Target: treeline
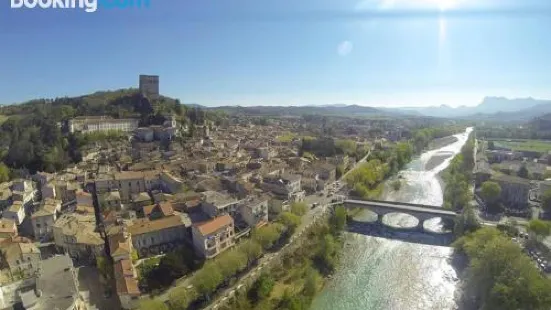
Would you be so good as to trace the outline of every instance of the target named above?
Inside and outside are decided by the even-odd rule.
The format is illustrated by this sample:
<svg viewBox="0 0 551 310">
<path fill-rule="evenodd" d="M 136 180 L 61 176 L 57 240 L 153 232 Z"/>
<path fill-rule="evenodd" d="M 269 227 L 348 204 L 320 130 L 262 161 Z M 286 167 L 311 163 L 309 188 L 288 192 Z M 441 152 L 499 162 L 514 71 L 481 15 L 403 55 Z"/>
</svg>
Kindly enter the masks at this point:
<svg viewBox="0 0 551 310">
<path fill-rule="evenodd" d="M 326 222 L 318 224 L 311 228 L 301 245 L 291 252 L 285 255 L 280 264 L 263 273 L 247 292 L 238 293 L 233 301 L 221 309 L 242 310 L 250 310 L 257 309 L 270 310 L 274 309 L 305 310 L 309 309 L 312 301 L 318 292 L 323 288 L 325 278 L 335 270 L 339 250 L 342 246 L 340 234 L 346 223 L 346 212 L 344 208 L 337 207 L 333 216 Z"/>
<path fill-rule="evenodd" d="M 444 208 L 458 211 L 463 209 L 472 199 L 472 194 L 470 188 L 470 183 L 472 176 L 472 172 L 474 165 L 474 136 L 470 136 L 468 140 L 462 148 L 460 153 L 451 160 L 450 164 L 443 173 L 442 177 L 446 185 L 443 198 L 444 202 L 443 206 Z"/>
<path fill-rule="evenodd" d="M 482 228 L 457 240 L 454 244 L 457 253 L 464 254 L 468 260 L 468 266 L 463 286 L 462 306 L 467 309 L 510 310 L 526 309 L 535 310 L 546 310 L 551 308 L 551 281 L 542 275 L 528 256 L 522 253 L 521 248 L 508 237 L 495 228 Z"/>
<path fill-rule="evenodd" d="M 431 127 L 418 129 L 413 131 L 413 135 L 412 142 L 414 146 L 415 151 L 419 153 L 426 147 L 427 147 L 430 142 L 435 139 L 453 135 L 463 131 L 467 128 L 465 126 L 457 125 L 449 125 L 451 126 Z"/>
<path fill-rule="evenodd" d="M 346 180 L 348 184 L 353 190 L 353 195 L 367 199 L 372 199 L 376 198 L 381 194 L 383 181 L 390 176 L 396 173 L 406 165 L 411 159 L 414 154 L 413 146 L 407 142 L 400 142 L 387 149 L 373 150 L 371 158 L 368 162 L 362 164 L 346 176 Z"/>
<path fill-rule="evenodd" d="M 179 101 L 164 97 L 153 100 L 144 97 L 133 89 L 110 92 L 102 92 L 80 97 L 33 100 L 23 104 L 0 107 L 0 114 L 9 117 L 0 127 L 0 160 L 12 169 L 26 169 L 31 172 L 40 171 L 54 172 L 66 168 L 69 164 L 79 162 L 82 157 L 79 150 L 87 143 L 122 138 L 116 134 L 71 135 L 63 131 L 63 122 L 77 116 L 93 116 L 104 115 L 116 118 L 129 117 L 139 117 L 141 125 L 162 124 L 165 119 L 164 114 L 175 114 L 182 123 L 191 124 L 202 124 L 208 121 L 219 123 L 224 116 L 199 109 L 195 107 L 191 108 L 181 105 Z"/>
</svg>

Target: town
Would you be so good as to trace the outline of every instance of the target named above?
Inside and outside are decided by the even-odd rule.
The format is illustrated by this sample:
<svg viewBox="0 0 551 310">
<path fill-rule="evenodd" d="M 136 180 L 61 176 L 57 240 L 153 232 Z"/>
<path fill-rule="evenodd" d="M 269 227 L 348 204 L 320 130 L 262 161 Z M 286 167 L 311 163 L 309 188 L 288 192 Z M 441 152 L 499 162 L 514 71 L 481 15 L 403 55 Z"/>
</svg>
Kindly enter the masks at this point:
<svg viewBox="0 0 551 310">
<path fill-rule="evenodd" d="M 66 104 L 58 110 L 64 117 L 52 131 L 59 130 L 72 139 L 80 139 L 70 151 L 78 160 L 63 167 L 56 156 L 42 166 L 48 171 L 31 171 L 21 152 L 12 146 L 7 156 L 11 165 L 22 167 L 12 171 L 12 179 L 1 184 L 2 226 L 1 250 L 4 264 L 1 273 L 0 309 L 20 304 L 26 309 L 135 309 L 144 300 L 165 290 L 165 302 L 169 299 L 167 289 L 186 287 L 190 291 L 201 290 L 182 280 L 207 260 L 212 260 L 239 244 L 244 244 L 256 234 L 271 233 L 277 228 L 277 236 L 262 247 L 270 249 L 282 233 L 292 236 L 303 217 L 308 222 L 324 213 L 328 204 L 341 202 L 350 188 L 342 178 L 374 152 L 383 161 L 395 144 L 412 138 L 413 131 L 432 123 L 447 126 L 454 122 L 416 118 L 393 119 L 307 116 L 268 118 L 242 115 L 215 117 L 198 107 L 189 107 L 184 118 L 179 101 L 167 109 L 166 98 L 159 94 L 159 76 L 140 75 L 138 89 L 114 93 L 107 108 L 116 105 L 145 107 L 147 113 L 131 117 L 120 111 L 100 111 L 92 115 L 75 115 L 65 98 L 42 101 L 46 105 Z M 251 255 L 251 261 L 257 264 L 262 252 Z M 91 95 L 91 101 L 98 100 L 100 93 Z M 7 106 L 5 112 L 19 108 Z M 407 163 L 404 157 L 398 165 Z"/>
</svg>

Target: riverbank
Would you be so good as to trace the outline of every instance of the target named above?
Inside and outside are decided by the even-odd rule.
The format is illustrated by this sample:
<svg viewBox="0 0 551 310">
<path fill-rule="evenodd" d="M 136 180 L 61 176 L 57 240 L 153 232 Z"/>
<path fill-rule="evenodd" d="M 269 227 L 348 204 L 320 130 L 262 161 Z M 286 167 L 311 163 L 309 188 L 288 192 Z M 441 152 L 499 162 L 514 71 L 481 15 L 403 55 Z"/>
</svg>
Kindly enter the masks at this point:
<svg viewBox="0 0 551 310">
<path fill-rule="evenodd" d="M 430 142 L 428 146 L 428 150 L 432 150 L 441 148 L 456 142 L 458 141 L 458 138 L 457 137 L 452 135 L 453 136 L 448 136 L 440 138 L 435 139 Z"/>
</svg>

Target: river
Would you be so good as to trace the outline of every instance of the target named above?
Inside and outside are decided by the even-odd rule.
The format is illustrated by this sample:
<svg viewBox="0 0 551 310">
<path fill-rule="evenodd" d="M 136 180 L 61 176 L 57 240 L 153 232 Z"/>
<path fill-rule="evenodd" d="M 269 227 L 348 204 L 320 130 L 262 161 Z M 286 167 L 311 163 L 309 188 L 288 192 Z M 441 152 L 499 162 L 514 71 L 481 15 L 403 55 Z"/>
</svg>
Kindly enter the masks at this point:
<svg viewBox="0 0 551 310">
<path fill-rule="evenodd" d="M 371 236 L 360 230 L 373 231 L 373 225 L 362 223 L 358 231 L 345 233 L 345 244 L 339 266 L 332 278 L 312 303 L 311 310 L 439 310 L 456 308 L 455 297 L 458 282 L 456 273 L 449 262 L 453 250 L 448 246 L 435 245 L 445 236 L 407 232 L 393 233 L 416 241 L 410 242 Z M 402 178 L 402 187 L 397 191 L 393 191 L 389 185 L 383 194 L 383 199 L 388 200 L 418 203 L 441 206 L 443 202 L 443 190 L 437 174 L 447 167 L 455 154 L 459 153 L 472 129 L 468 128 L 466 132 L 456 135 L 457 141 L 449 145 L 426 152 L 410 163 L 400 174 Z M 416 226 L 416 218 L 403 214 L 390 214 L 384 217 L 385 224 L 402 227 Z M 425 222 L 425 228 L 434 231 L 443 231 L 439 219 Z M 364 211 L 354 218 L 358 221 L 370 221 L 374 215 L 368 211 Z M 427 162 L 434 156 L 442 158 L 442 162 L 431 169 L 426 169 Z"/>
</svg>

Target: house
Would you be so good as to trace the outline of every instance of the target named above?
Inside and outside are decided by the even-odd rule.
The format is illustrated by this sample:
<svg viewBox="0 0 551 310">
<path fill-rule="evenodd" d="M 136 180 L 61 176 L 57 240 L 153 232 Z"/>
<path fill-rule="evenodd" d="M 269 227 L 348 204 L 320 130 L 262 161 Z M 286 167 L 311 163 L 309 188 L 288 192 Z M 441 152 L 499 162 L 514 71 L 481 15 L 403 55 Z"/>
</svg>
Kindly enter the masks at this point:
<svg viewBox="0 0 551 310">
<path fill-rule="evenodd" d="M 132 242 L 132 236 L 128 232 L 127 226 L 122 226 L 120 231 L 108 236 L 108 240 L 110 252 L 112 258 L 115 263 L 121 260 L 130 260 L 134 249 Z"/>
<path fill-rule="evenodd" d="M 39 250 L 34 243 L 11 242 L 2 247 L 3 260 L 8 267 L 12 275 L 18 275 L 25 277 L 33 276 L 40 267 L 41 255 Z"/>
<path fill-rule="evenodd" d="M 192 232 L 194 246 L 198 254 L 207 258 L 212 258 L 234 245 L 235 241 L 234 224 L 233 218 L 227 214 L 204 222 L 193 225 Z"/>
<path fill-rule="evenodd" d="M 20 293 L 23 309 L 42 310 L 63 309 L 70 310 L 83 310 L 88 308 L 88 307 L 79 293 L 79 286 L 77 272 L 74 268 L 71 258 L 65 255 L 57 255 L 41 262 L 42 266 L 36 280 L 36 289 L 23 292 Z"/>
<path fill-rule="evenodd" d="M 117 191 L 111 191 L 113 192 L 109 192 L 102 194 L 98 198 L 100 206 L 103 209 L 108 209 L 119 210 L 122 208 L 121 199 L 120 193 Z"/>
<path fill-rule="evenodd" d="M 147 192 L 141 192 L 143 193 L 133 194 L 132 197 L 132 206 L 134 210 L 136 210 L 140 209 L 145 206 L 147 206 L 151 204 L 152 200 L 150 196 Z"/>
<path fill-rule="evenodd" d="M 126 309 L 134 309 L 137 305 L 140 294 L 136 272 L 133 266 L 131 261 L 128 259 L 121 259 L 115 263 L 113 267 L 114 271 L 114 275 L 117 295 L 118 295 L 121 304 L 121 308 Z"/>
<path fill-rule="evenodd" d="M 41 187 L 41 195 L 43 199 L 46 198 L 51 198 L 55 199 L 56 197 L 56 187 L 54 182 L 50 181 L 46 183 L 44 183 Z"/>
<path fill-rule="evenodd" d="M 167 172 L 163 172 L 160 177 L 162 186 L 165 191 L 169 193 L 177 193 L 182 191 L 184 182 L 180 179 Z"/>
<path fill-rule="evenodd" d="M 13 220 L 5 218 L 1 218 L 0 221 L 0 242 L 6 239 L 17 236 L 18 232 L 16 223 Z"/>
<path fill-rule="evenodd" d="M 239 205 L 239 213 L 245 222 L 251 227 L 256 227 L 264 224 L 268 222 L 268 204 L 269 200 L 266 198 L 261 198 L 253 197 L 241 202 Z"/>
<path fill-rule="evenodd" d="M 270 175 L 264 176 L 261 186 L 264 190 L 269 191 L 285 199 L 296 201 L 302 200 L 304 193 L 301 188 L 301 175 L 281 174 L 276 174 L 274 175 Z"/>
<path fill-rule="evenodd" d="M 129 171 L 125 171 L 114 174 L 115 185 L 117 183 L 120 194 L 121 200 L 123 203 L 131 201 L 131 195 L 146 191 L 146 186 L 143 173 L 139 172 Z"/>
<path fill-rule="evenodd" d="M 76 193 L 76 202 L 77 206 L 93 207 L 94 206 L 93 202 L 93 198 L 91 193 L 85 192 L 81 190 L 78 190 Z"/>
<path fill-rule="evenodd" d="M 12 196 L 12 192 L 10 188 L 11 184 L 9 183 L 4 183 L 0 184 L 0 210 L 3 210 L 7 208 L 11 205 L 13 201 Z"/>
<path fill-rule="evenodd" d="M 96 232 L 96 223 L 94 213 L 81 207 L 77 207 L 76 211 L 72 213 L 67 213 L 60 216 L 53 226 L 52 231 L 56 248 L 61 251 L 67 253 L 71 257 L 77 260 L 86 259 L 93 260 L 98 256 L 103 255 L 105 242 L 98 232 Z"/>
<path fill-rule="evenodd" d="M 61 202 L 51 203 L 46 204 L 40 209 L 36 212 L 31 215 L 31 221 L 33 229 L 33 234 L 35 238 L 41 240 L 42 238 L 51 236 L 53 229 L 54 224 L 57 218 L 57 213 L 61 206 Z"/>
<path fill-rule="evenodd" d="M 150 254 L 157 254 L 181 243 L 188 237 L 187 228 L 192 224 L 186 214 L 175 213 L 167 208 L 165 204 L 165 207 L 155 206 L 149 214 L 154 219 L 145 218 L 137 220 L 134 224 L 128 227 L 128 231 L 132 238 L 133 247 L 137 249 L 140 257 L 144 257 Z M 165 212 L 170 215 L 164 217 Z"/>
<path fill-rule="evenodd" d="M 207 214 L 211 217 L 216 217 L 224 214 L 228 214 L 233 215 L 237 213 L 238 200 L 234 198 L 229 195 L 218 192 L 212 191 L 207 191 L 202 193 L 203 197 L 203 201 L 201 203 L 201 209 Z"/>
<path fill-rule="evenodd" d="M 16 224 L 16 225 L 20 225 L 23 221 L 25 217 L 25 209 L 22 201 L 13 201 L 11 205 L 3 212 L 3 217 L 9 219 L 13 220 Z"/>
<path fill-rule="evenodd" d="M 528 205 L 528 200 L 530 188 L 530 182 L 529 180 L 518 177 L 506 175 L 494 175 L 491 180 L 496 182 L 500 185 L 501 189 L 501 194 L 500 198 L 503 203 L 509 208 L 518 210 L 525 209 Z"/>
</svg>

